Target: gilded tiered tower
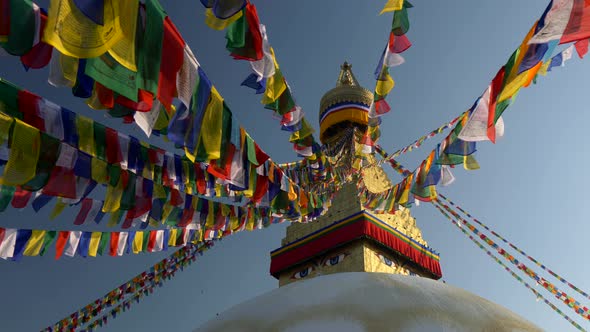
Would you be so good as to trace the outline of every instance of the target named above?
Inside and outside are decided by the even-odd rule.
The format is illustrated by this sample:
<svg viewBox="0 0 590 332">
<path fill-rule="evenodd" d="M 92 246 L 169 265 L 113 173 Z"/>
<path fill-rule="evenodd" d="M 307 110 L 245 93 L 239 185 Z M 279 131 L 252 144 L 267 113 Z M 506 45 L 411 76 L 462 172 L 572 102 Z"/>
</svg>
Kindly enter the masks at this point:
<svg viewBox="0 0 590 332">
<path fill-rule="evenodd" d="M 410 214 L 410 210 L 399 207 L 395 214 L 378 214 L 364 208 L 359 196 L 356 179 L 346 184 L 337 192 L 327 213 L 314 222 L 302 224 L 294 223 L 289 226 L 281 247 L 271 252 L 271 264 L 270 273 L 279 280 L 279 286 L 325 274 L 344 272 L 383 272 L 395 274 L 415 275 L 435 279 L 442 277 L 438 255 L 428 247 L 415 220 Z M 335 88 L 328 91 L 322 98 L 320 104 L 320 140 L 329 150 L 332 145 L 341 144 L 345 134 L 353 129 L 361 133 L 367 130 L 369 110 L 373 101 L 373 93 L 360 86 L 352 72 L 351 65 L 345 62 L 342 66 Z M 373 162 L 375 157 L 369 155 L 368 160 L 369 167 L 363 167 L 360 177 L 367 190 L 376 193 L 382 192 L 393 186 L 382 168 Z"/>
</svg>

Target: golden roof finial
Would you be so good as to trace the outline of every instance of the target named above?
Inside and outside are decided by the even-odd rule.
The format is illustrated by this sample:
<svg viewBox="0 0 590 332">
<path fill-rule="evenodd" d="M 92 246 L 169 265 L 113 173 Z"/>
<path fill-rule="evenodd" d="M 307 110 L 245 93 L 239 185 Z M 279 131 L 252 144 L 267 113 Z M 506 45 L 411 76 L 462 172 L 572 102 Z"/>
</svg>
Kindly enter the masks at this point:
<svg viewBox="0 0 590 332">
<path fill-rule="evenodd" d="M 359 86 L 358 82 L 354 76 L 351 69 L 352 67 L 353 66 L 346 61 L 341 65 L 341 69 L 337 82 L 337 87 L 342 86 Z"/>
</svg>

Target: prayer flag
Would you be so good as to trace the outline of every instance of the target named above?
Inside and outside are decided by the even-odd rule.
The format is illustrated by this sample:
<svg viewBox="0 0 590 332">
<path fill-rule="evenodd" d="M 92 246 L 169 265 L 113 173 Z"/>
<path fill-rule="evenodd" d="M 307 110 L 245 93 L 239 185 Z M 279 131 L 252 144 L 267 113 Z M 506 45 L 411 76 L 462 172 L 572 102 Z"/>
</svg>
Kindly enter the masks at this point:
<svg viewBox="0 0 590 332">
<path fill-rule="evenodd" d="M 63 54 L 77 58 L 90 58 L 97 57 L 111 49 L 115 44 L 123 38 L 123 33 L 121 27 L 122 24 L 131 24 L 129 20 L 121 19 L 121 10 L 127 1 L 122 1 L 104 0 L 104 9 L 103 24 L 101 25 L 95 23 L 80 11 L 71 0 L 51 0 L 49 8 L 47 26 L 44 31 L 43 40 L 57 49 Z"/>
<path fill-rule="evenodd" d="M 387 0 L 387 2 L 382 10 L 379 14 L 380 15 L 387 12 L 391 12 L 401 10 L 403 7 L 404 0 Z"/>
</svg>

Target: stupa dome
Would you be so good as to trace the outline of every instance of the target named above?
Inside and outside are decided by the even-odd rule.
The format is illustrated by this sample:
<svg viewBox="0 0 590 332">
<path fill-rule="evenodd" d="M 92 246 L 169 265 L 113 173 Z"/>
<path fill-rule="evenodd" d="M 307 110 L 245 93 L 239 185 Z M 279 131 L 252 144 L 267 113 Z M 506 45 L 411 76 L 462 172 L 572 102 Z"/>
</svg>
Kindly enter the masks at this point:
<svg viewBox="0 0 590 332">
<path fill-rule="evenodd" d="M 496 332 L 509 331 L 542 331 L 541 329 L 507 309 L 466 291 L 441 282 L 419 277 L 382 273 L 351 272 L 327 275 L 293 283 L 274 290 L 238 305 L 220 314 L 195 331 L 202 332 L 274 331 L 297 332 L 322 331 L 357 332 L 397 331 L 404 332 L 429 331 L 492 331 Z"/>
<path fill-rule="evenodd" d="M 319 115 L 320 127 L 320 139 L 324 144 L 328 138 L 332 136 L 331 131 L 336 131 L 344 127 L 354 124 L 361 127 L 361 129 L 366 128 L 368 121 L 368 113 L 373 102 L 373 93 L 359 85 L 351 70 L 352 66 L 346 62 L 342 66 L 337 82 L 336 87 L 325 93 L 320 102 L 320 111 Z"/>
</svg>

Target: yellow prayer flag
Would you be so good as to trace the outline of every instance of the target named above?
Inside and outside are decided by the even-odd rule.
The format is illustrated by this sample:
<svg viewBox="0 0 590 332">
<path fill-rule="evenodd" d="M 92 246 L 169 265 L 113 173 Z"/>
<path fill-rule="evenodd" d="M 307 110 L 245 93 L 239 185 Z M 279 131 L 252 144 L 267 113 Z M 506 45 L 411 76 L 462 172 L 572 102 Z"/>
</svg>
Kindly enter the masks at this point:
<svg viewBox="0 0 590 332">
<path fill-rule="evenodd" d="M 92 94 L 90 98 L 86 99 L 85 103 L 92 109 L 97 110 L 104 110 L 109 109 L 101 103 L 97 93 L 97 89 L 93 89 Z"/>
<path fill-rule="evenodd" d="M 381 96 L 385 96 L 388 95 L 395 85 L 395 83 L 393 79 L 387 71 L 385 71 L 377 81 L 376 85 L 375 90 L 376 93 Z"/>
<path fill-rule="evenodd" d="M 239 220 L 237 216 L 230 216 L 230 229 L 232 232 L 236 230 L 239 226 Z"/>
<path fill-rule="evenodd" d="M 303 118 L 301 122 L 301 129 L 291 134 L 289 140 L 290 142 L 294 142 L 313 134 L 314 132 L 313 128 L 311 127 L 305 118 Z"/>
<path fill-rule="evenodd" d="M 267 79 L 265 92 L 263 97 L 261 101 L 263 105 L 264 104 L 268 104 L 272 103 L 278 99 L 283 93 L 287 88 L 284 78 L 281 72 L 278 68 L 275 68 L 275 74 Z"/>
<path fill-rule="evenodd" d="M 0 145 L 1 145 L 9 138 L 10 128 L 11 127 L 13 122 L 14 122 L 14 118 L 3 113 L 0 113 Z M 2 111 L 1 108 L 0 111 Z"/>
<path fill-rule="evenodd" d="M 289 188 L 288 197 L 290 201 L 295 201 L 298 197 L 297 193 L 295 192 L 294 188 L 290 183 L 288 190 Z"/>
<path fill-rule="evenodd" d="M 206 218 L 205 229 L 209 230 L 210 229 L 214 228 L 215 224 L 215 223 L 214 202 L 210 200 L 208 202 L 208 214 Z"/>
<path fill-rule="evenodd" d="M 108 227 L 113 227 L 117 226 L 120 221 L 121 218 L 124 211 L 120 210 L 116 210 L 116 211 L 111 212 L 108 223 L 107 224 Z"/>
<path fill-rule="evenodd" d="M 464 156 L 464 161 L 463 163 L 464 169 L 469 170 L 476 170 L 480 168 L 479 164 L 478 163 L 475 158 L 471 155 L 467 155 L 469 156 Z"/>
<path fill-rule="evenodd" d="M 107 213 L 112 213 L 117 211 L 120 207 L 120 201 L 122 197 L 123 193 L 123 179 L 121 176 L 116 186 L 107 185 L 107 190 L 106 192 L 104 204 L 102 208 L 102 212 Z"/>
<path fill-rule="evenodd" d="M 398 201 L 399 204 L 403 204 L 407 203 L 409 197 L 409 193 L 411 188 L 414 176 L 414 173 L 411 173 L 406 179 L 406 184 L 404 188 L 400 190 L 403 190 L 399 200 Z"/>
<path fill-rule="evenodd" d="M 539 70 L 539 74 L 546 77 L 548 69 L 551 63 L 551 60 L 547 61 L 548 62 L 543 63 Z"/>
<path fill-rule="evenodd" d="M 40 150 L 40 134 L 37 129 L 15 118 L 15 120 L 12 137 L 9 159 L 4 169 L 4 173 L 0 180 L 0 184 L 5 185 L 20 185 L 24 184 L 30 180 L 35 176 Z"/>
<path fill-rule="evenodd" d="M 124 1 L 117 1 L 116 3 L 119 7 L 119 15 L 118 19 L 121 28 L 122 38 L 117 42 L 113 46 L 108 52 L 120 64 L 128 69 L 137 72 L 136 61 L 135 46 L 137 23 L 139 4 L 139 0 L 126 0 Z"/>
<path fill-rule="evenodd" d="M 156 199 L 166 199 L 167 197 L 166 193 L 163 186 L 160 184 L 154 183 L 153 190 L 153 198 Z"/>
<path fill-rule="evenodd" d="M 255 222 L 254 214 L 251 212 L 250 211 L 248 218 L 246 222 L 245 229 L 249 231 L 253 231 L 254 230 Z"/>
<path fill-rule="evenodd" d="M 163 207 L 162 219 L 158 222 L 162 223 L 165 223 L 174 209 L 174 207 L 168 202 L 166 202 Z"/>
<path fill-rule="evenodd" d="M 205 23 L 211 28 L 215 30 L 225 30 L 229 25 L 237 20 L 243 16 L 243 12 L 241 10 L 232 16 L 226 19 L 220 19 L 215 16 L 211 8 L 207 8 L 205 12 Z"/>
<path fill-rule="evenodd" d="M 44 230 L 34 230 L 33 229 L 32 234 L 25 247 L 25 249 L 23 255 L 26 256 L 38 256 L 40 251 L 43 247 L 44 239 L 46 231 Z"/>
<path fill-rule="evenodd" d="M 215 159 L 219 159 L 221 155 L 222 121 L 223 123 L 223 99 L 214 86 L 211 91 L 210 99 L 204 114 L 201 129 L 201 141 L 204 146 L 207 153 L 207 158 L 210 160 Z"/>
<path fill-rule="evenodd" d="M 89 246 L 88 255 L 91 257 L 96 257 L 100 243 L 101 238 L 102 236 L 102 232 L 92 232 L 91 235 Z"/>
<path fill-rule="evenodd" d="M 134 238 L 132 246 L 133 253 L 136 254 L 142 251 L 143 245 L 143 240 L 144 236 L 143 235 L 143 231 L 137 231 Z"/>
<path fill-rule="evenodd" d="M 104 0 L 104 16 L 103 25 L 97 24 L 81 12 L 71 0 L 50 0 L 47 24 L 44 30 L 43 41 L 51 45 L 64 54 L 76 58 L 92 58 L 97 57 L 105 53 L 123 38 L 123 33 L 122 24 L 129 24 L 130 19 L 121 17 L 121 7 L 125 7 L 125 1 L 108 0 Z"/>
<path fill-rule="evenodd" d="M 64 79 L 68 82 L 68 86 L 74 86 L 76 80 L 79 62 L 79 59 L 60 53 L 58 58 L 59 64 L 58 70 L 61 70 L 61 74 Z"/>
<path fill-rule="evenodd" d="M 169 247 L 173 247 L 176 246 L 177 233 L 177 229 L 175 228 L 171 228 L 173 229 L 170 229 L 168 245 Z"/>
<path fill-rule="evenodd" d="M 519 74 L 505 86 L 498 97 L 498 103 L 499 103 L 512 97 L 523 87 L 528 86 L 534 78 L 536 74 L 542 66 L 542 62 L 539 62 L 536 66 L 526 71 Z"/>
<path fill-rule="evenodd" d="M 94 128 L 94 122 L 92 119 L 82 116 L 76 116 L 76 124 L 77 130 L 79 134 L 79 142 L 78 146 L 80 150 L 89 154 L 95 157 L 96 155 L 95 151 Z"/>
<path fill-rule="evenodd" d="M 191 151 L 189 151 L 187 147 L 184 147 L 185 154 L 188 159 L 193 163 L 195 163 L 196 159 L 196 153 L 193 154 Z"/>
<path fill-rule="evenodd" d="M 56 203 L 51 213 L 50 214 L 50 220 L 53 220 L 63 211 L 67 204 L 63 203 L 60 197 L 56 201 Z"/>
<path fill-rule="evenodd" d="M 392 12 L 397 10 L 401 10 L 403 7 L 404 0 L 388 0 L 381 12 L 378 14 L 381 15 L 387 12 Z"/>
</svg>

